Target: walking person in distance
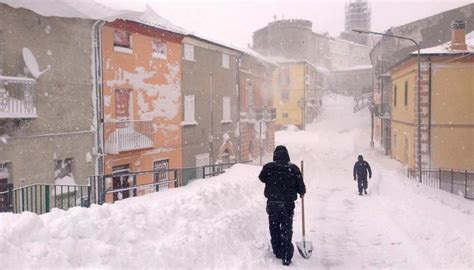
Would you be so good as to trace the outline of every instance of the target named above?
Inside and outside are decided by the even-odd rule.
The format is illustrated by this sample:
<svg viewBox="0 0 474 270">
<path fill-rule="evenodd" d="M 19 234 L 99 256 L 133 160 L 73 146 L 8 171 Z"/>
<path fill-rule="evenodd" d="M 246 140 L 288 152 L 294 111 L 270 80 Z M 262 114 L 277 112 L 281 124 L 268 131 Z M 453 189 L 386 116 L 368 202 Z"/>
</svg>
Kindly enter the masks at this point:
<svg viewBox="0 0 474 270">
<path fill-rule="evenodd" d="M 371 168 L 368 162 L 364 160 L 362 155 L 358 155 L 358 160 L 355 164 L 353 169 L 353 173 L 354 181 L 357 181 L 358 185 L 358 189 L 359 195 L 362 195 L 362 193 L 367 194 L 368 183 L 367 178 L 367 173 L 370 180 L 372 173 Z"/>
</svg>

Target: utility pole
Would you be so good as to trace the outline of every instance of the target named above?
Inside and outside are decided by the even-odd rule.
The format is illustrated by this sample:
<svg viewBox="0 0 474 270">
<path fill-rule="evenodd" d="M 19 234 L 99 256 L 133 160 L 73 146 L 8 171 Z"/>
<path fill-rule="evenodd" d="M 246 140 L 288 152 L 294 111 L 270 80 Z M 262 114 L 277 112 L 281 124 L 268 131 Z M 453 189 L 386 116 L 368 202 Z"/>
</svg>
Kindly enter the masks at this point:
<svg viewBox="0 0 474 270">
<path fill-rule="evenodd" d="M 420 97 L 421 91 L 421 76 L 420 53 L 420 47 L 418 43 L 414 39 L 401 36 L 399 36 L 370 31 L 359 29 L 352 29 L 352 31 L 361 34 L 371 34 L 384 36 L 406 40 L 413 42 L 417 48 L 417 94 L 416 92 L 417 100 L 416 98 L 417 104 L 417 165 L 419 181 L 421 184 L 422 180 L 422 174 L 421 142 L 421 95 Z"/>
</svg>

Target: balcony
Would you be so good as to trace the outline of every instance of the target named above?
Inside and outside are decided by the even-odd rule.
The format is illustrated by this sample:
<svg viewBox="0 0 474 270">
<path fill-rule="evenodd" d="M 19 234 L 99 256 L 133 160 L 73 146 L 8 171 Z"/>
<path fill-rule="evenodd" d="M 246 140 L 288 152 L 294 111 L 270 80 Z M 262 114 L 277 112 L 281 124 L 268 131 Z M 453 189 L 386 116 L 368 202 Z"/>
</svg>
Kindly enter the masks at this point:
<svg viewBox="0 0 474 270">
<path fill-rule="evenodd" d="M 153 121 L 144 120 L 134 121 L 127 120 L 129 121 L 120 121 L 106 122 L 104 123 L 105 145 L 105 153 L 110 154 L 117 154 L 121 152 L 130 151 L 149 148 L 153 148 Z"/>
<path fill-rule="evenodd" d="M 36 81 L 30 78 L 14 77 L 0 76 L 0 119 L 22 119 L 37 118 L 35 89 Z"/>
</svg>

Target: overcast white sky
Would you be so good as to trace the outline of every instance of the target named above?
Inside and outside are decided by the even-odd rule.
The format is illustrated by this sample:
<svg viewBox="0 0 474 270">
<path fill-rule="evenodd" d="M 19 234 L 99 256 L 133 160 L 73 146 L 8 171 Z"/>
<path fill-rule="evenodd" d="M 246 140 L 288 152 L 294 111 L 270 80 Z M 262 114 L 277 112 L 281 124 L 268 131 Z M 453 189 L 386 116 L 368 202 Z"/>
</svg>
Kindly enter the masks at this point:
<svg viewBox="0 0 474 270">
<path fill-rule="evenodd" d="M 337 36 L 344 28 L 344 5 L 350 0 L 279 0 L 275 1 L 263 0 L 183 0 L 97 0 L 114 8 L 143 10 L 147 2 L 159 14 L 177 25 L 219 40 L 225 41 L 244 46 L 252 42 L 252 33 L 256 30 L 262 28 L 269 22 L 273 20 L 274 14 L 279 19 L 283 18 L 287 19 L 294 18 L 310 19 L 313 23 L 313 30 L 320 33 L 329 32 L 331 36 Z M 370 0 L 372 11 L 372 30 L 379 31 L 385 30 L 392 26 L 400 25 L 473 2 L 474 0 Z"/>
</svg>

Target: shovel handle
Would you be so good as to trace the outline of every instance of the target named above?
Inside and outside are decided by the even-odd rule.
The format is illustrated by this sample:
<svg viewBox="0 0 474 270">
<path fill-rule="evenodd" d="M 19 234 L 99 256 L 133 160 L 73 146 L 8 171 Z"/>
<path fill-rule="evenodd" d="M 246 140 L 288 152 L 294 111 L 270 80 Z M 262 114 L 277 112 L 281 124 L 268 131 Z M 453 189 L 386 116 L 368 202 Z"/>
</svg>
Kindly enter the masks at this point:
<svg viewBox="0 0 474 270">
<path fill-rule="evenodd" d="M 305 219 L 304 202 L 304 197 L 305 196 L 301 197 L 302 215 L 302 228 L 303 242 L 305 239 Z M 303 178 L 304 172 L 304 161 L 301 161 L 301 172 Z"/>
</svg>

